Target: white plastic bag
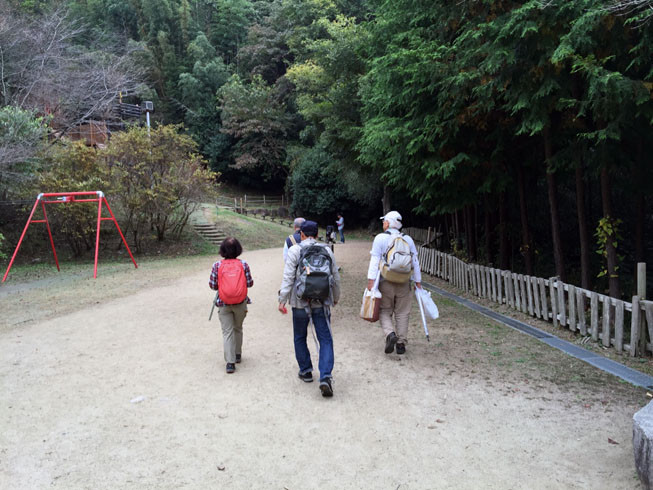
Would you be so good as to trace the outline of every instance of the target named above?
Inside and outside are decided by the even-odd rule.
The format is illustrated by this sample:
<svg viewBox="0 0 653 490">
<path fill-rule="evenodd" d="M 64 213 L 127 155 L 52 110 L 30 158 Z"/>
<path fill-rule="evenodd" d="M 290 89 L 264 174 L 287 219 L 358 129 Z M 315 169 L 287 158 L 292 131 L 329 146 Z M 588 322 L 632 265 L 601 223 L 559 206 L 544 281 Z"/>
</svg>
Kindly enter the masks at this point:
<svg viewBox="0 0 653 490">
<path fill-rule="evenodd" d="M 421 302 L 423 306 L 425 315 L 429 319 L 434 320 L 439 318 L 439 311 L 436 304 L 434 302 L 431 297 L 431 293 L 423 288 L 416 288 L 416 294 L 419 294 Z"/>
</svg>

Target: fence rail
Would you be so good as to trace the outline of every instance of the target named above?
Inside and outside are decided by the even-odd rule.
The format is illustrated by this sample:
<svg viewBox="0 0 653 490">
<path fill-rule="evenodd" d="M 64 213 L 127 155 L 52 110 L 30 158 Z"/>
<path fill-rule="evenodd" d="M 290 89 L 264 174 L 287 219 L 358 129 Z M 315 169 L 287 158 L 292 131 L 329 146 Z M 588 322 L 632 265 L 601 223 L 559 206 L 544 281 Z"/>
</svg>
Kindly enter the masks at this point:
<svg viewBox="0 0 653 490">
<path fill-rule="evenodd" d="M 565 283 L 556 278 L 544 279 L 480 265 L 467 263 L 452 255 L 430 248 L 418 247 L 418 256 L 421 270 L 449 282 L 460 290 L 510 307 L 525 314 L 550 322 L 556 327 L 567 328 L 600 343 L 605 347 L 613 347 L 618 352 L 626 352 L 632 356 L 643 355 L 653 352 L 651 341 L 653 337 L 653 301 L 642 300 L 636 295 L 628 302 Z M 424 242 L 424 233 L 415 233 L 416 228 L 407 228 L 403 231 L 418 241 Z"/>
<path fill-rule="evenodd" d="M 224 207 L 232 208 L 235 212 L 246 215 L 250 214 L 254 216 L 264 219 L 268 218 L 273 221 L 278 220 L 281 224 L 292 225 L 293 220 L 284 206 L 285 200 L 284 196 L 258 196 L 253 199 L 245 195 L 242 197 L 233 197 L 219 196 L 215 199 L 217 208 Z"/>
<path fill-rule="evenodd" d="M 220 206 L 232 207 L 237 210 L 244 210 L 257 208 L 274 207 L 283 207 L 288 205 L 287 200 L 283 195 L 277 196 L 269 196 L 265 195 L 259 196 L 250 196 L 246 195 L 236 197 L 218 196 L 215 203 Z"/>
</svg>

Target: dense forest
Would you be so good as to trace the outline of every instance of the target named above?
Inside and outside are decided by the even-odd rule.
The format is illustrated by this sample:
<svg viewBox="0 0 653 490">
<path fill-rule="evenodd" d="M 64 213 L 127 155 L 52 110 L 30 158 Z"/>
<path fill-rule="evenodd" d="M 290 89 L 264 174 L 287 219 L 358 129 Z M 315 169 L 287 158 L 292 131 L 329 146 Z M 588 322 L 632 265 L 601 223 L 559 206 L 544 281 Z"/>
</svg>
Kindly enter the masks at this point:
<svg viewBox="0 0 653 490">
<path fill-rule="evenodd" d="M 108 182 L 129 206 L 122 211 L 143 216 L 128 226 L 135 239 L 157 226 L 151 220 L 180 210 L 169 203 L 183 194 L 182 224 L 198 191 L 219 180 L 291 196 L 294 211 L 323 220 L 342 210 L 350 224 L 369 225 L 388 207 L 398 208 L 411 226 L 434 227 L 440 233 L 439 246 L 468 259 L 541 276 L 553 276 L 618 297 L 632 293 L 634 265 L 651 255 L 652 213 L 653 26 L 650 0 L 445 1 L 437 0 L 0 0 L 0 201 L 34 198 L 35 190 L 56 181 L 79 189 L 91 182 Z M 116 103 L 140 104 L 153 100 L 157 137 L 175 139 L 185 150 L 176 152 L 188 176 L 199 180 L 161 198 L 151 197 L 157 167 L 163 169 L 171 151 L 129 153 L 146 135 L 116 118 Z M 106 154 L 95 158 L 90 150 L 62 141 L 82 124 L 99 120 L 127 136 L 111 138 Z M 0 232 L 12 237 L 22 215 L 17 207 L 0 206 Z M 69 242 L 80 247 L 80 231 Z M 139 185 L 125 185 L 127 174 Z"/>
</svg>

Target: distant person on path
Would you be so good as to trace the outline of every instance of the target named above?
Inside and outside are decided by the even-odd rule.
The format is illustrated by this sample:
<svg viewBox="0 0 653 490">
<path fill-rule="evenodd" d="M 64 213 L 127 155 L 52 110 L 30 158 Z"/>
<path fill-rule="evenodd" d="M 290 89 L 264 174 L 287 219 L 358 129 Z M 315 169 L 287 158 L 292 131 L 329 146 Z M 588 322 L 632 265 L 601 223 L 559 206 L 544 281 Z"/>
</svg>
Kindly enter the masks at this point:
<svg viewBox="0 0 653 490">
<path fill-rule="evenodd" d="M 283 253 L 284 263 L 287 259 L 288 250 L 294 245 L 301 241 L 300 233 L 300 229 L 302 225 L 306 220 L 301 217 L 296 217 L 293 223 L 294 230 L 293 234 L 289 235 L 286 239 L 284 243 Z"/>
<path fill-rule="evenodd" d="M 380 305 L 379 320 L 385 336 L 385 353 L 392 353 L 396 349 L 397 355 L 406 353 L 407 336 L 412 296 L 410 286 L 410 280 L 414 280 L 416 288 L 421 288 L 421 274 L 415 245 L 411 237 L 400 232 L 402 225 L 402 216 L 396 211 L 391 211 L 382 217 L 384 232 L 377 235 L 374 240 L 371 252 L 371 257 L 368 269 L 368 289 L 372 289 L 378 274 L 381 274 L 379 288 L 382 295 Z M 393 327 L 392 317 L 393 313 L 397 327 Z"/>
<path fill-rule="evenodd" d="M 343 234 L 344 226 L 344 219 L 341 213 L 337 214 L 338 220 L 337 218 L 336 223 L 340 235 L 340 239 L 341 243 L 345 243 L 344 232 Z"/>
<path fill-rule="evenodd" d="M 279 294 L 279 312 L 286 314 L 286 302 L 292 307 L 295 355 L 299 368 L 298 377 L 306 383 L 313 381 L 313 367 L 307 343 L 307 336 L 309 321 L 313 323 L 319 346 L 320 391 L 324 397 L 333 397 L 332 373 L 334 362 L 333 339 L 330 324 L 330 306 L 336 306 L 340 296 L 340 278 L 334 255 L 327 245 L 316 241 L 318 230 L 317 222 L 305 221 L 301 228 L 301 242 L 289 249 L 283 275 L 283 279 Z"/>
<path fill-rule="evenodd" d="M 219 253 L 224 259 L 213 264 L 208 287 L 218 292 L 214 303 L 218 308 L 223 335 L 224 358 L 226 362 L 226 373 L 234 373 L 236 364 L 241 362 L 243 334 L 242 324 L 247 312 L 247 305 L 252 303 L 247 294 L 247 290 L 253 286 L 253 281 L 250 269 L 246 262 L 237 258 L 242 252 L 242 246 L 236 238 L 228 237 L 220 244 Z"/>
</svg>

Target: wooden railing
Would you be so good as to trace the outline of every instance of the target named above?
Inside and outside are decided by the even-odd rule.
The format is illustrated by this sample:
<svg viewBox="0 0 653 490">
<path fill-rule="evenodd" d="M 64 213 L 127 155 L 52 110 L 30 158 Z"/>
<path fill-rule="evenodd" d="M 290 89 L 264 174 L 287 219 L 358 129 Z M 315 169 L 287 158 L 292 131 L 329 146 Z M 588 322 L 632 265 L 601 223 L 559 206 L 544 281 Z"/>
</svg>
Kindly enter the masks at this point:
<svg viewBox="0 0 653 490">
<path fill-rule="evenodd" d="M 259 208 L 274 208 L 283 207 L 289 205 L 286 199 L 283 195 L 273 196 L 260 195 L 254 196 L 245 194 L 237 197 L 218 196 L 216 199 L 216 203 L 220 206 L 231 207 L 235 210 L 242 211 Z"/>
<path fill-rule="evenodd" d="M 650 339 L 653 339 L 653 301 L 645 301 L 636 296 L 629 302 L 564 283 L 556 278 L 545 279 L 480 265 L 467 263 L 454 256 L 430 248 L 418 247 L 418 257 L 422 272 L 441 278 L 464 292 L 508 306 L 536 318 L 551 322 L 557 327 L 562 327 L 589 337 L 596 342 L 600 341 L 604 347 L 613 347 L 618 352 L 628 352 L 631 356 L 644 355 L 653 351 Z M 419 237 L 413 237 L 414 229 L 407 228 L 404 232 L 419 241 Z"/>
</svg>

